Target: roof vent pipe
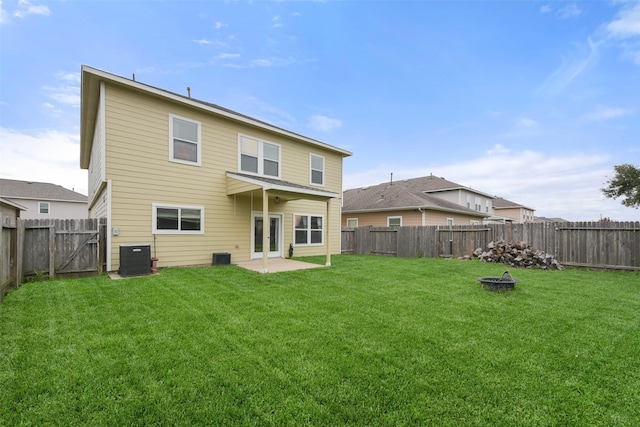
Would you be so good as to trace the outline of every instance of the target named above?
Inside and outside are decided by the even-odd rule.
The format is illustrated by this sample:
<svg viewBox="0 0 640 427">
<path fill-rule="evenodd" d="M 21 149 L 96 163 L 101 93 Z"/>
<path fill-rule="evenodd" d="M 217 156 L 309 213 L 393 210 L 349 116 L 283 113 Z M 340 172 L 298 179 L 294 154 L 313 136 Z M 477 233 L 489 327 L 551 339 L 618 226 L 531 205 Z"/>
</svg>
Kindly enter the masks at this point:
<svg viewBox="0 0 640 427">
<path fill-rule="evenodd" d="M 191 94 L 190 90 L 191 91 L 190 87 L 187 87 L 187 89 L 188 97 L 191 98 Z"/>
<path fill-rule="evenodd" d="M 394 184 L 393 183 L 393 172 L 391 172 L 390 175 L 390 185 Z"/>
<path fill-rule="evenodd" d="M 134 72 L 132 75 L 132 80 L 135 81 L 136 81 L 135 74 Z"/>
</svg>

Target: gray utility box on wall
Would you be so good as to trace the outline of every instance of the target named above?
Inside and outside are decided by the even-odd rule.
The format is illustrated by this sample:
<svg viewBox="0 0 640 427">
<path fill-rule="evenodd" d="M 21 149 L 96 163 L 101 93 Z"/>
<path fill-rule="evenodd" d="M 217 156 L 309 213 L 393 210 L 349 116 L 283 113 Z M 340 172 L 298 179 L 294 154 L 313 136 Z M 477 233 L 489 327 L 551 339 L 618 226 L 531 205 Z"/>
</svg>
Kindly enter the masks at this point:
<svg viewBox="0 0 640 427">
<path fill-rule="evenodd" d="M 151 270 L 151 266 L 150 245 L 140 244 L 133 244 L 129 245 L 120 245 L 120 267 L 118 272 L 120 276 L 125 277 L 132 276 L 149 275 Z"/>
<path fill-rule="evenodd" d="M 230 265 L 231 261 L 231 254 L 229 253 L 213 253 L 212 265 Z"/>
</svg>

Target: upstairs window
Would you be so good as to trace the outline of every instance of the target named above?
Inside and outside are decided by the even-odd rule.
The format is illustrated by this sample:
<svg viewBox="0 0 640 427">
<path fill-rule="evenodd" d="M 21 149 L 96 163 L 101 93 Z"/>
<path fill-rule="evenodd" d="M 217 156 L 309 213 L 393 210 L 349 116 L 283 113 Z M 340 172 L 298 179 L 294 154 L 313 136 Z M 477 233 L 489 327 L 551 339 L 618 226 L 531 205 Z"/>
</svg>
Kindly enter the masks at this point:
<svg viewBox="0 0 640 427">
<path fill-rule="evenodd" d="M 295 232 L 295 245 L 323 245 L 323 216 L 303 215 L 297 214 L 294 216 Z"/>
<path fill-rule="evenodd" d="M 38 205 L 38 213 L 41 214 L 49 214 L 50 212 L 50 206 L 49 202 L 39 202 Z"/>
<path fill-rule="evenodd" d="M 280 177 L 280 145 L 261 140 L 256 138 L 240 135 L 239 138 L 239 170 L 243 172 L 274 177 Z"/>
<path fill-rule="evenodd" d="M 313 154 L 310 154 L 310 184 L 324 186 L 324 158 L 325 157 Z"/>
<path fill-rule="evenodd" d="M 204 207 L 184 206 L 177 206 L 153 204 L 153 234 L 174 234 L 178 233 L 193 234 L 202 234 L 204 231 L 203 223 L 204 213 Z"/>
<path fill-rule="evenodd" d="M 170 138 L 169 144 L 170 160 L 175 162 L 192 165 L 201 166 L 201 126 L 199 122 L 190 120 L 176 116 L 170 114 L 170 124 L 169 128 Z"/>
</svg>

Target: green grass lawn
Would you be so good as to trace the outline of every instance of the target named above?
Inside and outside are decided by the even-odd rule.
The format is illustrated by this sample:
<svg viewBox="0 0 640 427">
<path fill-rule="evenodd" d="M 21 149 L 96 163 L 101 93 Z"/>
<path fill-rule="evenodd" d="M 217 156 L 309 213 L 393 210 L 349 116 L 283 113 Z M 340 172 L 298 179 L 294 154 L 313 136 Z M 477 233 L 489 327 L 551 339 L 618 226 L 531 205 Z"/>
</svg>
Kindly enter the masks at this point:
<svg viewBox="0 0 640 427">
<path fill-rule="evenodd" d="M 475 277 L 502 275 L 505 266 L 470 261 L 352 256 L 334 256 L 330 268 L 262 275 L 233 266 L 161 270 L 160 275 L 114 281 L 106 277 L 29 283 L 9 293 L 0 306 L 0 426 L 35 425 L 221 425 L 326 426 L 342 425 L 639 426 L 640 418 L 640 273 L 575 270 L 551 271 L 509 269 L 520 282 L 512 293 L 495 293 L 484 290 Z M 321 264 L 325 258 L 304 258 Z"/>
</svg>

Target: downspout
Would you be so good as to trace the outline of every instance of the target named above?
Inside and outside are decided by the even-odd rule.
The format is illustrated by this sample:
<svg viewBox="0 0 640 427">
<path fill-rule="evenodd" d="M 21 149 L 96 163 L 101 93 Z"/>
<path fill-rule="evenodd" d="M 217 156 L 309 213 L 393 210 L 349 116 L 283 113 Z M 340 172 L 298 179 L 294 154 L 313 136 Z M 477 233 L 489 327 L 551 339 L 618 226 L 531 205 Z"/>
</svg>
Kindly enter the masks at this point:
<svg viewBox="0 0 640 427">
<path fill-rule="evenodd" d="M 426 224 L 426 211 L 423 211 L 419 206 L 418 211 L 422 213 L 421 214 L 422 218 L 421 219 L 422 226 L 425 226 Z"/>
</svg>

